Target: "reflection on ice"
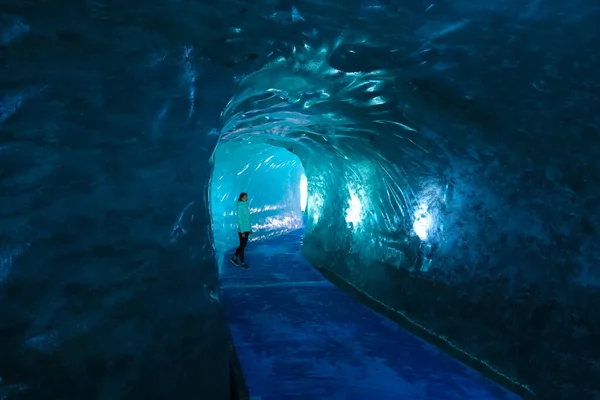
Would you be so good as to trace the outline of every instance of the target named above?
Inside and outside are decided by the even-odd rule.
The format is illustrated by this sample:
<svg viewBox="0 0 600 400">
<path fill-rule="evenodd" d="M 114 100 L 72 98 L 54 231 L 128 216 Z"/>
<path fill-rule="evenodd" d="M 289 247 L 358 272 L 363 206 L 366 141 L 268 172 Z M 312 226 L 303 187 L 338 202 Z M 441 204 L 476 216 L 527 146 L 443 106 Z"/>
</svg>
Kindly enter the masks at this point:
<svg viewBox="0 0 600 400">
<path fill-rule="evenodd" d="M 362 221 L 362 205 L 360 200 L 358 196 L 354 190 L 349 189 L 348 207 L 346 211 L 346 219 L 345 217 L 346 222 L 355 226 Z"/>
<path fill-rule="evenodd" d="M 300 182 L 300 200 L 301 212 L 305 212 L 307 204 L 308 194 L 308 184 L 306 176 L 303 172 L 301 175 Z"/>
</svg>

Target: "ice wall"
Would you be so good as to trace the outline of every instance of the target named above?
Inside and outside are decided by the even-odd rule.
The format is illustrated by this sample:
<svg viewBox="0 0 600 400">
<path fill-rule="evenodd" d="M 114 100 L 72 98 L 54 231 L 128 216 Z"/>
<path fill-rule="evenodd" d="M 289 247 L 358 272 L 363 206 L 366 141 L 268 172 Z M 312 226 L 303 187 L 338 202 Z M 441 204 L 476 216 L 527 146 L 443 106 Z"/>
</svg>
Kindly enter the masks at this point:
<svg viewBox="0 0 600 400">
<path fill-rule="evenodd" d="M 403 314 L 542 398 L 592 398 L 600 393 L 600 348 L 596 342 L 600 328 L 598 274 L 598 188 L 591 183 L 599 177 L 600 123 L 594 110 L 599 107 L 598 59 L 592 49 L 600 46 L 598 29 L 592 26 L 593 7 L 588 15 L 579 9 L 549 4 L 544 10 L 535 2 L 519 12 L 517 4 L 468 6 L 461 3 L 429 5 L 368 3 L 350 13 L 362 28 L 344 27 L 340 35 L 327 29 L 339 22 L 339 15 L 324 15 L 308 5 L 298 9 L 297 31 L 302 33 L 270 56 L 264 68 L 243 78 L 224 114 L 224 137 L 251 137 L 287 148 L 293 146 L 305 166 L 309 182 L 308 224 L 304 252 L 316 266 L 330 270 L 387 306 Z"/>
<path fill-rule="evenodd" d="M 229 99 L 234 72 L 203 58 L 197 44 L 209 37 L 196 26 L 205 11 L 150 1 L 139 4 L 115 2 L 3 1 L 0 10 L 0 399 L 112 399 L 189 398 L 229 399 L 229 362 L 227 328 L 218 297 L 218 285 L 207 201 L 211 155 L 219 137 L 209 133 L 219 126 L 219 113 Z"/>
<path fill-rule="evenodd" d="M 261 240 L 278 235 L 303 227 L 303 218 L 300 199 L 300 179 L 304 169 L 298 157 L 286 149 L 262 143 L 254 144 L 241 140 L 231 142 L 226 142 L 219 145 L 215 153 L 215 164 L 210 189 L 210 205 L 215 247 L 217 251 L 223 252 L 236 248 L 239 244 L 237 233 L 236 204 L 240 192 L 246 192 L 249 197 L 248 203 L 250 209 L 253 232 L 249 241 Z"/>
</svg>

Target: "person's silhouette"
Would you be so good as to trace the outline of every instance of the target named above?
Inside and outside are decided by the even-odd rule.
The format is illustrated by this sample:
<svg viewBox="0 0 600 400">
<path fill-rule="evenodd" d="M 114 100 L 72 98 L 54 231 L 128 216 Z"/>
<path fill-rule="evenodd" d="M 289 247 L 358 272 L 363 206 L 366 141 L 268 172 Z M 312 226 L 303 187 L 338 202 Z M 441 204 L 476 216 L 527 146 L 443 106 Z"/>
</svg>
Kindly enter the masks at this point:
<svg viewBox="0 0 600 400">
<path fill-rule="evenodd" d="M 241 262 L 241 268 L 245 269 L 249 269 L 248 265 L 245 262 L 244 251 L 248 241 L 249 235 L 253 233 L 251 227 L 250 218 L 250 214 L 247 201 L 248 197 L 247 193 L 242 192 L 239 196 L 237 203 L 237 214 L 238 234 L 240 243 L 236 250 L 235 254 L 231 259 L 231 261 L 234 265 L 239 266 L 238 257 Z"/>
</svg>

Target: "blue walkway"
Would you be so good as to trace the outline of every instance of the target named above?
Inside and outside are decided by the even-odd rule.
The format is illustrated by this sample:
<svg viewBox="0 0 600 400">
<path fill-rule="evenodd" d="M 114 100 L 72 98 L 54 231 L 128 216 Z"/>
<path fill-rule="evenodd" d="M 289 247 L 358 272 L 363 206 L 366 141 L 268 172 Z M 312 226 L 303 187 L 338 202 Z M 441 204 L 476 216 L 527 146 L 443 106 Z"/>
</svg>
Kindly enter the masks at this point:
<svg viewBox="0 0 600 400">
<path fill-rule="evenodd" d="M 302 231 L 262 242 L 249 244 L 246 259 L 252 270 L 245 271 L 230 264 L 226 255 L 221 280 L 223 301 L 236 350 L 251 398 L 259 400 L 314 399 L 381 400 L 492 400 L 514 400 L 518 397 L 356 301 L 323 278 L 301 255 Z"/>
</svg>

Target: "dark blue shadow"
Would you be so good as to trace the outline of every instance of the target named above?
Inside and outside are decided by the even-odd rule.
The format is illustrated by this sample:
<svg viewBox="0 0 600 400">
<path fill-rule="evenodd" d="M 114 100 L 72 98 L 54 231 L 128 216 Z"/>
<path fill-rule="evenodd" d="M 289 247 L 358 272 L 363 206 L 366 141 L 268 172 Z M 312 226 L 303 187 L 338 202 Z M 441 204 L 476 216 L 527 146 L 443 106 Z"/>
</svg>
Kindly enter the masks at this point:
<svg viewBox="0 0 600 400">
<path fill-rule="evenodd" d="M 245 271 L 231 265 L 224 267 L 221 280 L 222 296 L 237 353 L 250 395 L 262 400 L 289 399 L 412 399 L 459 400 L 520 399 L 517 396 L 360 303 L 328 282 L 301 254 L 303 230 L 262 242 L 249 244 L 246 258 L 252 270 Z"/>
</svg>

